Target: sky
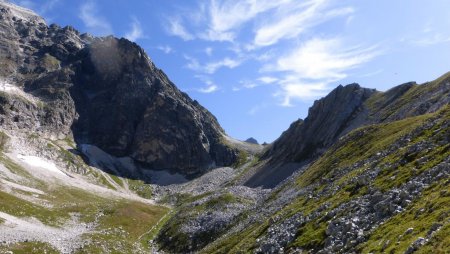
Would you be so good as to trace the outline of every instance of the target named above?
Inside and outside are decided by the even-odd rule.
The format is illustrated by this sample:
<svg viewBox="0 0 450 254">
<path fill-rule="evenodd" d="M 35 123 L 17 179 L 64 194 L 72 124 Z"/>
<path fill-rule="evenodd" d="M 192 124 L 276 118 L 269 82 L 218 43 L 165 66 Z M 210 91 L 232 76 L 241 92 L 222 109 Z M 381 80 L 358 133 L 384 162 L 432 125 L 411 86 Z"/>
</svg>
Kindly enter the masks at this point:
<svg viewBox="0 0 450 254">
<path fill-rule="evenodd" d="M 45 18 L 48 24 L 71 25 L 83 33 L 87 32 L 97 36 L 112 35 L 129 39 L 143 47 L 154 63 L 165 72 L 178 87 L 213 113 L 228 135 L 241 140 L 254 136 L 260 143 L 274 141 L 293 121 L 307 116 L 308 109 L 314 101 L 324 96 L 340 84 L 358 83 L 362 86 L 383 91 L 400 84 L 411 81 L 422 83 L 436 79 L 450 70 L 450 0 L 277 0 L 84 0 L 14 0 L 15 3 L 33 10 Z"/>
</svg>

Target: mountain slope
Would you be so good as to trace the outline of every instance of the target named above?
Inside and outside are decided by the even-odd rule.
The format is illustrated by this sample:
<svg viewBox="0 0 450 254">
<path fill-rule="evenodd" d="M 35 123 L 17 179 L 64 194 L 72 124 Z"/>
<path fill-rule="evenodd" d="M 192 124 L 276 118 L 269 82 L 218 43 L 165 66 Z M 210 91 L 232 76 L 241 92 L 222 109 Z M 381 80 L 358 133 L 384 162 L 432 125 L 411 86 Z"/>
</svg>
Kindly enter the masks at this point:
<svg viewBox="0 0 450 254">
<path fill-rule="evenodd" d="M 299 120 L 293 123 L 263 154 L 262 159 L 268 160 L 268 164 L 247 180 L 246 185 L 254 187 L 258 186 L 273 187 L 297 170 L 306 163 L 310 162 L 321 156 L 325 151 L 341 137 L 350 131 L 365 125 L 390 122 L 435 111 L 450 102 L 450 72 L 434 81 L 419 85 L 413 82 L 407 83 L 393 88 L 385 92 L 379 92 L 374 90 L 363 88 L 356 84 L 338 87 L 325 97 L 315 102 L 309 111 L 308 117 L 304 120 Z M 272 179 L 279 173 L 286 176 L 276 181 Z"/>
<path fill-rule="evenodd" d="M 450 186 L 450 155 L 448 135 L 450 131 L 450 108 L 446 106 L 441 110 L 432 114 L 428 114 L 384 124 L 371 125 L 354 130 L 335 143 L 327 152 L 303 171 L 298 172 L 256 205 L 240 213 L 239 221 L 228 225 L 228 231 L 200 251 L 204 253 L 234 253 L 239 252 L 278 253 L 282 250 L 287 253 L 346 253 L 351 252 L 374 253 L 411 253 L 417 250 L 419 254 L 433 250 L 437 253 L 444 253 L 450 249 L 450 241 L 448 237 L 450 228 L 449 198 Z"/>
</svg>

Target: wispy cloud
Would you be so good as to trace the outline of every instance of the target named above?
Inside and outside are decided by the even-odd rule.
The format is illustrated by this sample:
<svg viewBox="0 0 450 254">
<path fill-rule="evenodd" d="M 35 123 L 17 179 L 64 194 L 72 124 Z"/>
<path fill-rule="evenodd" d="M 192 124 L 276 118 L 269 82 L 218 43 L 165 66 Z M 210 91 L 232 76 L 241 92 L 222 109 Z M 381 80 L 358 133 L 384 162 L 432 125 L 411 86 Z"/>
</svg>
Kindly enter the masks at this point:
<svg viewBox="0 0 450 254">
<path fill-rule="evenodd" d="M 323 95 L 328 89 L 328 85 L 333 82 L 346 78 L 349 70 L 356 68 L 378 56 L 382 51 L 375 46 L 366 48 L 358 47 L 346 47 L 341 39 L 322 39 L 316 38 L 308 41 L 302 44 L 292 52 L 279 58 L 274 65 L 268 65 L 263 68 L 264 71 L 270 71 L 274 70 L 285 74 L 278 82 L 281 89 L 276 95 L 282 98 L 282 106 L 290 106 L 292 99 L 308 99 Z"/>
<path fill-rule="evenodd" d="M 282 81 L 280 86 L 281 90 L 276 93 L 275 92 L 275 96 L 281 98 L 281 102 L 280 105 L 286 107 L 293 107 L 292 100 L 293 99 L 308 100 L 317 98 L 326 94 L 329 89 L 326 83 L 322 82 L 305 82 L 301 80 L 296 77 L 291 76 Z"/>
<path fill-rule="evenodd" d="M 95 3 L 91 1 L 88 1 L 81 5 L 79 17 L 83 22 L 87 29 L 92 33 L 96 35 L 109 35 L 113 33 L 113 29 L 108 21 L 98 13 L 98 9 Z"/>
<path fill-rule="evenodd" d="M 262 0 L 256 1 L 250 0 L 244 1 L 216 0 L 212 0 L 206 9 L 207 11 L 208 21 L 206 33 L 201 33 L 199 37 L 206 40 L 217 41 L 231 41 L 236 37 L 235 30 L 243 24 L 254 18 L 259 14 L 276 7 L 284 2 L 289 2 L 287 1 L 274 1 Z"/>
<path fill-rule="evenodd" d="M 432 31 L 427 31 L 427 34 L 423 36 L 419 39 L 416 39 L 411 41 L 412 43 L 413 44 L 417 46 L 423 46 L 423 47 L 435 45 L 443 43 L 450 42 L 450 35 L 445 35 L 441 33 L 428 34 Z"/>
<path fill-rule="evenodd" d="M 198 89 L 198 92 L 205 93 L 211 93 L 215 92 L 220 88 L 217 85 L 213 84 L 207 84 L 207 86 L 203 88 Z"/>
<path fill-rule="evenodd" d="M 167 45 L 163 45 L 165 46 L 158 46 L 157 49 L 162 51 L 167 54 L 169 54 L 173 52 L 174 51 L 173 48 Z"/>
<path fill-rule="evenodd" d="M 254 46 L 267 46 L 272 45 L 283 39 L 288 39 L 295 38 L 306 30 L 332 18 L 338 16 L 346 15 L 352 13 L 353 9 L 349 7 L 326 10 L 330 2 L 326 0 L 311 0 L 307 2 L 299 1 L 295 4 L 291 4 L 281 7 L 271 22 L 264 24 L 257 28 L 254 40 Z"/>
<path fill-rule="evenodd" d="M 168 19 L 169 23 L 167 29 L 168 33 L 171 35 L 179 37 L 186 41 L 195 39 L 194 38 L 194 36 L 186 30 L 187 29 L 183 26 L 180 18 L 170 18 Z"/>
<path fill-rule="evenodd" d="M 218 69 L 226 67 L 227 68 L 232 69 L 242 64 L 242 60 L 236 59 L 232 59 L 227 57 L 221 60 L 212 62 L 209 62 L 205 64 L 200 64 L 198 60 L 195 58 L 185 55 L 185 59 L 188 60 L 186 67 L 190 69 L 198 72 L 210 74 L 214 74 Z"/>
<path fill-rule="evenodd" d="M 261 103 L 263 104 L 258 104 L 250 108 L 250 109 L 247 113 L 252 116 L 255 115 L 262 110 L 268 107 L 268 104 L 266 103 Z"/>
<path fill-rule="evenodd" d="M 220 89 L 218 85 L 213 82 L 213 81 L 209 76 L 201 74 L 196 74 L 198 75 L 194 75 L 194 77 L 202 81 L 205 85 L 204 87 L 198 88 L 194 90 L 201 93 L 207 93 L 207 94 L 216 92 L 217 91 Z"/>
<path fill-rule="evenodd" d="M 141 24 L 137 18 L 135 17 L 133 17 L 130 26 L 131 30 L 126 33 L 125 38 L 126 38 L 131 41 L 135 41 L 144 37 L 143 29 L 142 28 Z"/>
</svg>

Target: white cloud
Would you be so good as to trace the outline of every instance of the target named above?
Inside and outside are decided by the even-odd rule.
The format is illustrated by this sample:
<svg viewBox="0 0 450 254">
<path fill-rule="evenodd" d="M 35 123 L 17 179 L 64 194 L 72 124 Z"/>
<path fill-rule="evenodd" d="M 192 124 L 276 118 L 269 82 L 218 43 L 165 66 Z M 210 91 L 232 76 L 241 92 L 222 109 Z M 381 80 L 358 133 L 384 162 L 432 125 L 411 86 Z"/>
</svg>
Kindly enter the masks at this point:
<svg viewBox="0 0 450 254">
<path fill-rule="evenodd" d="M 131 41 L 135 41 L 139 39 L 143 38 L 144 34 L 142 29 L 141 24 L 137 18 L 133 17 L 133 20 L 130 26 L 131 28 L 131 30 L 130 31 L 126 33 L 125 38 L 126 38 Z"/>
<path fill-rule="evenodd" d="M 180 37 L 182 39 L 186 41 L 195 39 L 194 38 L 194 36 L 185 29 L 185 28 L 182 24 L 180 19 L 178 18 L 170 18 L 169 21 L 169 27 L 167 28 L 169 33 L 170 34 L 174 36 Z"/>
<path fill-rule="evenodd" d="M 211 62 L 207 63 L 203 65 L 199 63 L 199 61 L 195 58 L 185 55 L 185 59 L 188 60 L 186 67 L 190 69 L 195 71 L 204 73 L 211 74 L 215 73 L 218 69 L 225 67 L 231 69 L 232 69 L 238 66 L 242 63 L 242 61 L 237 59 L 232 59 L 227 57 L 219 61 Z"/>
<path fill-rule="evenodd" d="M 81 19 L 90 32 L 96 35 L 108 35 L 112 34 L 112 28 L 108 21 L 103 17 L 98 14 L 97 6 L 96 6 L 94 2 L 90 1 L 87 2 L 81 5 L 80 10 L 79 18 Z"/>
<path fill-rule="evenodd" d="M 282 101 L 280 105 L 285 107 L 289 107 L 293 106 L 292 99 L 310 100 L 324 95 L 328 92 L 328 88 L 327 84 L 322 82 L 312 83 L 307 83 L 302 81 L 295 78 L 293 79 L 288 78 L 282 82 L 281 86 L 281 90 L 274 95 L 277 97 L 281 97 Z"/>
<path fill-rule="evenodd" d="M 328 92 L 328 85 L 332 83 L 347 77 L 347 72 L 352 69 L 356 68 L 369 61 L 382 52 L 375 47 L 371 47 L 364 49 L 360 47 L 345 47 L 343 41 L 339 39 L 316 39 L 305 42 L 292 52 L 279 58 L 274 65 L 268 65 L 263 68 L 264 71 L 278 71 L 286 74 L 278 82 L 280 85 L 280 91 L 275 95 L 282 98 L 282 106 L 292 106 L 291 99 L 307 99 L 316 98 Z"/>
<path fill-rule="evenodd" d="M 283 39 L 291 39 L 296 37 L 310 28 L 337 16 L 347 15 L 353 12 L 353 9 L 349 7 L 326 10 L 329 4 L 329 0 L 311 0 L 307 2 L 295 2 L 297 3 L 284 6 L 280 10 L 275 16 L 271 23 L 265 24 L 261 26 L 256 30 L 256 34 L 254 40 L 254 46 L 269 46 L 274 44 Z"/>
<path fill-rule="evenodd" d="M 198 89 L 198 92 L 205 93 L 212 93 L 217 91 L 219 87 L 217 85 L 213 84 L 208 84 L 206 87 Z"/>
<path fill-rule="evenodd" d="M 158 46 L 157 49 L 162 51 L 167 54 L 169 54 L 173 52 L 174 51 L 170 46 L 166 45 L 164 46 Z"/>
<path fill-rule="evenodd" d="M 205 54 L 209 56 L 211 56 L 213 52 L 213 48 L 209 47 L 205 48 Z"/>
<path fill-rule="evenodd" d="M 270 84 L 275 82 L 278 81 L 278 78 L 273 77 L 269 76 L 265 76 L 258 78 L 258 80 L 265 84 Z"/>
<path fill-rule="evenodd" d="M 217 91 L 218 89 L 219 91 L 219 86 L 214 83 L 209 76 L 201 74 L 197 74 L 199 75 L 194 75 L 194 77 L 202 81 L 206 86 L 201 88 L 195 89 L 197 92 L 204 93 L 212 93 Z"/>
<path fill-rule="evenodd" d="M 286 71 L 295 73 L 304 79 L 313 79 L 317 80 L 321 79 L 332 80 L 337 80 L 345 78 L 347 76 L 346 71 L 350 69 L 355 68 L 367 62 L 376 56 L 381 53 L 376 47 L 371 47 L 364 49 L 360 47 L 346 48 L 345 49 L 341 39 L 320 39 L 316 38 L 306 42 L 289 54 L 278 59 L 275 68 L 279 71 Z"/>
<path fill-rule="evenodd" d="M 257 15 L 274 8 L 285 2 L 290 2 L 290 0 L 273 1 L 271 0 L 245 0 L 241 1 L 219 0 L 212 0 L 207 8 L 208 21 L 207 30 L 206 32 L 200 34 L 200 38 L 212 41 L 231 41 L 236 37 L 235 30 L 243 24 L 255 18 Z"/>
</svg>

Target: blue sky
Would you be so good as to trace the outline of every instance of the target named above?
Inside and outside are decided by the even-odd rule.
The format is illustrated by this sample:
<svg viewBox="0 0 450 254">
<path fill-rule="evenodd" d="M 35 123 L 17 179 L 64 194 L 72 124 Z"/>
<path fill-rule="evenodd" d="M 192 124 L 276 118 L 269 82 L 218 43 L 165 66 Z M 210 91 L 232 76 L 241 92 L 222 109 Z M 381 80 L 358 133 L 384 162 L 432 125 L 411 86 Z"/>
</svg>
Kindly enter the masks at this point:
<svg viewBox="0 0 450 254">
<path fill-rule="evenodd" d="M 358 83 L 362 86 L 384 90 L 408 81 L 426 82 L 434 79 L 450 70 L 450 1 L 446 0 L 364 0 L 209 0 L 199 1 L 151 0 L 14 0 L 15 3 L 31 9 L 42 15 L 49 24 L 71 25 L 81 31 L 100 36 L 112 34 L 118 37 L 126 37 L 142 46 L 157 66 L 164 70 L 176 85 L 211 111 L 229 135 L 239 139 L 254 137 L 259 141 L 272 142 L 296 119 L 305 117 L 314 100 L 323 96 L 340 84 Z"/>
</svg>

